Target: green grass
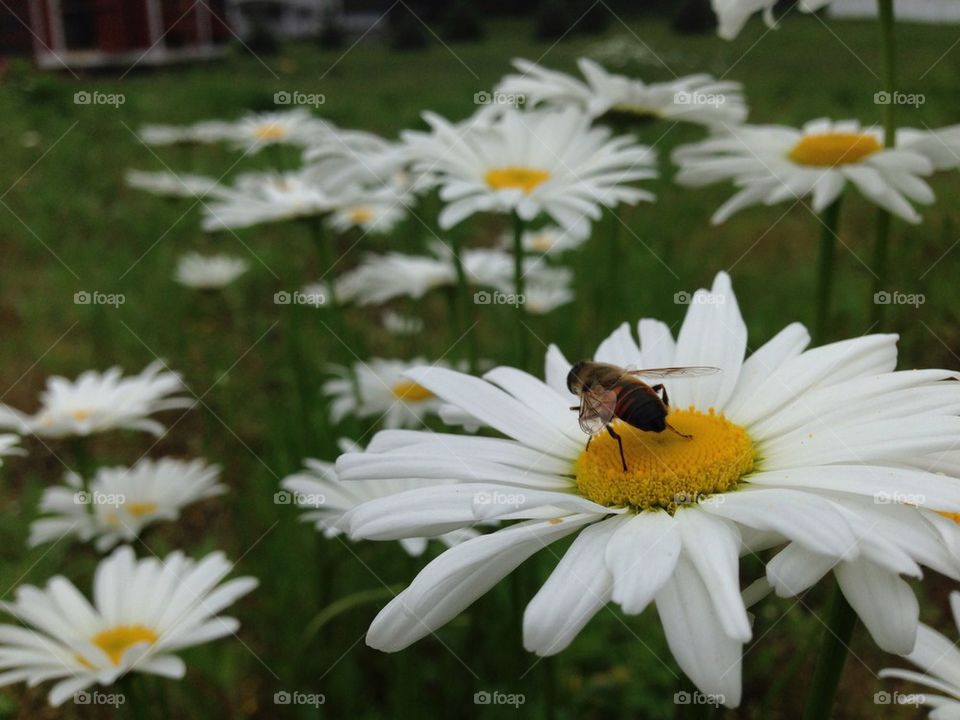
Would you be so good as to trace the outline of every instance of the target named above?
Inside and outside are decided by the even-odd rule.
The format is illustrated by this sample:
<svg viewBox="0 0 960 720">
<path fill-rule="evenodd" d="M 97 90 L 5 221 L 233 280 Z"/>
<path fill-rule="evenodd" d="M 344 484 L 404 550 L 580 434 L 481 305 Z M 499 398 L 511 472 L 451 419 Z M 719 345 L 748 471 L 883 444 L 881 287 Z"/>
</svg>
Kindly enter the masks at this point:
<svg viewBox="0 0 960 720">
<path fill-rule="evenodd" d="M 137 553 L 223 549 L 262 585 L 234 610 L 243 623 L 239 637 L 189 651 L 187 681 L 146 684 L 151 704 L 175 717 L 279 717 L 271 698 L 279 690 L 324 693 L 321 710 L 291 709 L 288 717 L 547 716 L 547 696 L 555 692 L 559 718 L 695 717 L 672 703 L 673 692 L 689 687 L 671 660 L 654 612 L 627 619 L 612 609 L 599 614 L 568 651 L 547 663 L 521 651 L 519 614 L 562 551 L 551 547 L 437 635 L 396 656 L 366 649 L 362 634 L 383 599 L 365 595 L 404 585 L 425 561 L 408 559 L 397 545 L 326 540 L 298 521 L 294 510 L 270 502 L 280 478 L 296 469 L 305 453 L 332 459 L 337 434 L 369 438 L 371 426 L 355 424 L 323 434 L 315 385 L 326 362 L 344 358 L 312 311 L 274 306 L 273 292 L 298 288 L 320 274 L 305 228 L 272 226 L 208 237 L 199 228 L 199 209 L 124 188 L 125 169 L 170 169 L 223 175 L 278 160 L 265 154 L 234 167 L 238 154 L 223 148 L 148 150 L 132 134 L 142 123 L 237 117 L 250 109 L 270 109 L 277 90 L 324 93 L 321 115 L 339 124 L 394 135 L 427 108 L 457 119 L 474 111 L 473 94 L 491 87 L 518 55 L 566 70 L 599 40 L 575 37 L 554 45 L 532 42 L 527 25 L 496 22 L 484 43 L 398 54 L 370 41 L 341 54 L 298 45 L 262 61 L 239 52 L 216 64 L 135 73 L 123 78 L 42 74 L 16 62 L 0 87 L 4 253 L 0 268 L 0 385 L 5 403 L 31 410 L 46 376 L 118 365 L 135 372 L 159 355 L 181 372 L 204 404 L 185 415 L 165 418 L 174 429 L 154 447 L 147 436 L 109 435 L 91 442 L 90 453 L 101 464 L 131 463 L 144 453 L 204 456 L 223 465 L 230 495 L 192 508 L 180 522 L 150 528 Z M 559 344 L 569 357 L 585 356 L 620 322 L 650 315 L 678 324 L 685 308 L 673 303 L 674 292 L 702 287 L 720 268 L 731 271 L 754 349 L 791 320 L 811 321 L 818 223 L 803 206 L 750 209 L 718 229 L 708 226 L 709 215 L 731 192 L 729 186 L 691 192 L 665 180 L 656 184 L 658 203 L 636 209 L 611 258 L 602 226 L 575 264 L 581 289 L 598 273 L 618 280 L 602 299 L 582 294 L 580 301 L 532 324 L 538 339 Z M 610 32 L 648 45 L 652 62 L 631 65 L 631 70 L 652 81 L 701 70 L 744 82 L 755 122 L 797 124 L 821 115 L 879 121 L 877 31 L 870 23 L 823 24 L 815 18 L 792 18 L 776 33 L 754 23 L 732 44 L 705 37 L 676 37 L 658 21 L 635 20 Z M 891 290 L 925 294 L 923 308 L 892 307 L 881 329 L 901 333 L 902 366 L 958 366 L 955 199 L 960 182 L 954 173 L 932 180 L 940 201 L 916 228 L 894 223 Z M 812 668 L 813 651 L 800 653 L 822 630 L 810 611 L 822 609 L 825 598 L 818 588 L 798 603 L 770 600 L 759 609 L 755 637 L 744 658 L 745 708 L 714 717 L 795 718 Z M 30 458 L 13 460 L 3 469 L 6 512 L 0 518 L 0 582 L 6 588 L 63 573 L 88 590 L 96 556 L 80 545 L 24 550 L 39 493 L 77 461 L 70 444 L 29 442 Z M 899 27 L 902 88 L 927 96 L 922 108 L 901 108 L 901 125 L 940 127 L 960 118 L 955 27 Z M 842 220 L 834 338 L 872 332 L 869 262 L 875 208 L 851 193 Z M 222 297 L 200 297 L 170 282 L 175 259 L 191 249 L 220 250 L 250 257 L 254 270 Z M 840 694 L 837 717 L 873 717 L 876 670 L 892 663 L 858 630 Z M 94 717 L 70 706 L 56 714 L 44 707 L 45 689 L 7 688 L 0 717 Z M 432 298 L 419 309 L 433 330 L 417 342 L 416 353 L 435 358 L 447 352 L 453 334 L 443 298 Z M 405 356 L 414 348 L 379 331 L 375 312 L 350 311 L 349 320 L 371 355 Z M 506 315 L 493 309 L 478 316 L 482 354 L 500 362 L 513 358 Z M 427 232 L 412 222 L 393 238 L 366 241 L 349 252 L 344 265 L 354 264 L 363 251 L 422 248 Z M 650 124 L 636 132 L 662 152 L 702 136 L 697 129 Z M 924 584 L 924 617 L 947 629 L 946 585 L 937 578 Z M 474 706 L 473 693 L 493 689 L 526 694 L 521 710 Z M 124 293 L 127 302 L 117 309 L 74 305 L 79 290 Z M 74 105 L 75 91 L 123 92 L 120 108 Z M 307 637 L 304 631 L 331 602 L 360 593 L 355 603 Z M 488 243 L 499 229 L 494 222 L 469 222 L 458 231 L 466 243 Z M 310 371 L 307 387 L 299 386 L 288 362 L 293 345 Z"/>
</svg>

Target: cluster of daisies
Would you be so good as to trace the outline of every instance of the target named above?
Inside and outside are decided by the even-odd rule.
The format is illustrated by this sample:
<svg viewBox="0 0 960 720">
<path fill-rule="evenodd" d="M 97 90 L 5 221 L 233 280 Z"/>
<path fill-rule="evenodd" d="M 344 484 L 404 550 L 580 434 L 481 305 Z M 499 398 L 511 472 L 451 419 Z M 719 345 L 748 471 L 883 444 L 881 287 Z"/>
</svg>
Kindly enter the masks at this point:
<svg viewBox="0 0 960 720">
<path fill-rule="evenodd" d="M 0 436 L 0 456 L 23 452 L 18 441 L 27 436 L 62 463 L 66 457 L 78 465 L 66 472 L 63 484 L 45 488 L 39 503 L 40 518 L 31 523 L 29 545 L 87 542 L 103 557 L 95 569 L 90 600 L 65 576 L 53 576 L 43 588 L 25 584 L 16 588 L 14 599 L 0 607 L 15 623 L 0 624 L 0 686 L 24 681 L 32 686 L 55 679 L 49 693 L 50 705 L 59 706 L 96 684 L 109 686 L 136 672 L 181 679 L 187 671 L 179 650 L 237 633 L 239 621 L 219 613 L 255 588 L 258 582 L 249 576 L 226 580 L 234 566 L 219 550 L 194 560 L 178 550 L 161 559 L 142 538 L 147 527 L 177 519 L 185 507 L 227 490 L 218 480 L 220 468 L 198 459 L 142 458 L 129 467 L 81 467 L 94 435 L 119 431 L 144 432 L 159 439 L 167 429 L 152 415 L 193 406 L 180 376 L 156 361 L 137 375 L 125 376 L 118 367 L 102 373 L 88 370 L 73 380 L 62 377 L 49 377 L 37 411 L 31 414 L 0 404 L 0 426 L 9 432 Z"/>
</svg>

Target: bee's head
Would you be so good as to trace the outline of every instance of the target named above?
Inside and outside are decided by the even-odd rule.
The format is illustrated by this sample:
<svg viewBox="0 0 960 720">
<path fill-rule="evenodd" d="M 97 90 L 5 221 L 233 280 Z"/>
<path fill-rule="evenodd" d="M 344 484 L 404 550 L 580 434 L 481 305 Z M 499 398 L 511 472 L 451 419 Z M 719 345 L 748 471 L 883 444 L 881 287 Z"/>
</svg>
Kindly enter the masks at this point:
<svg viewBox="0 0 960 720">
<path fill-rule="evenodd" d="M 581 373 L 587 364 L 587 361 L 580 361 L 573 365 L 567 376 L 567 386 L 570 392 L 576 395 L 580 395 L 584 388 L 584 380 Z"/>
</svg>

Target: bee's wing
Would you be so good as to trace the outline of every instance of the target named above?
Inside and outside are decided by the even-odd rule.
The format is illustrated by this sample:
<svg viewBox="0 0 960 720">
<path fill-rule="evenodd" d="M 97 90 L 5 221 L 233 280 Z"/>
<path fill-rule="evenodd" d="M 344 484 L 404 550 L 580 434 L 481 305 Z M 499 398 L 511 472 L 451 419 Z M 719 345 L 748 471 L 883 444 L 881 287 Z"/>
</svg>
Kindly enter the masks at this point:
<svg viewBox="0 0 960 720">
<path fill-rule="evenodd" d="M 665 368 L 633 369 L 626 370 L 624 374 L 631 375 L 635 375 L 653 378 L 670 378 L 697 377 L 715 374 L 721 372 L 721 368 L 705 366 L 688 366 L 686 367 L 669 367 Z"/>
<path fill-rule="evenodd" d="M 579 420 L 580 428 L 588 435 L 595 435 L 603 430 L 614 418 L 617 401 L 617 392 L 610 390 L 595 390 L 587 389 L 582 393 Z"/>
</svg>

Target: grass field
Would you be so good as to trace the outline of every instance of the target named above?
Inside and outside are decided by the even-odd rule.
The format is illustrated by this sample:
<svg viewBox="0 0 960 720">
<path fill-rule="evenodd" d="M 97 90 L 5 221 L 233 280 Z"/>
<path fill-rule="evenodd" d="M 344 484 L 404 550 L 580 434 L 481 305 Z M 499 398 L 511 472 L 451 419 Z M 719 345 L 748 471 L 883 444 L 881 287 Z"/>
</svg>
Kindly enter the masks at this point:
<svg viewBox="0 0 960 720">
<path fill-rule="evenodd" d="M 272 108 L 275 91 L 321 92 L 327 100 L 317 112 L 337 124 L 394 136 L 428 109 L 456 119 L 474 112 L 474 93 L 490 89 L 517 56 L 566 70 L 604 39 L 575 37 L 554 45 L 532 41 L 527 24 L 496 21 L 483 42 L 398 54 L 371 40 L 336 53 L 298 44 L 273 57 L 254 58 L 238 50 L 219 63 L 132 73 L 123 78 L 40 73 L 16 61 L 0 83 L 2 260 L 0 264 L 0 385 L 3 402 L 31 411 L 46 377 L 117 365 L 134 373 L 159 356 L 181 373 L 200 403 L 188 413 L 165 416 L 170 432 L 156 443 L 146 435 L 110 434 L 92 441 L 82 454 L 69 442 L 26 440 L 29 456 L 5 464 L 0 529 L 0 585 L 39 584 L 61 572 L 87 590 L 97 557 L 91 548 L 64 543 L 26 551 L 25 541 L 40 492 L 70 468 L 132 463 L 143 454 L 200 456 L 223 465 L 230 494 L 192 507 L 181 521 L 151 527 L 137 551 L 161 556 L 178 547 L 197 555 L 220 547 L 261 585 L 233 611 L 243 623 L 239 636 L 185 652 L 189 676 L 182 682 L 151 680 L 127 691 L 148 698 L 149 717 L 546 717 L 550 692 L 564 718 L 699 717 L 671 700 L 689 685 L 670 659 L 655 612 L 628 619 L 612 607 L 598 616 L 568 651 L 546 662 L 522 651 L 519 625 L 523 607 L 562 553 L 552 547 L 433 638 L 393 656 L 367 649 L 362 635 L 377 609 L 427 561 L 408 558 L 397 545 L 326 540 L 271 497 L 307 454 L 333 460 L 339 434 L 367 441 L 374 427 L 353 422 L 325 434 L 316 392 L 327 362 L 345 357 L 313 309 L 276 306 L 274 292 L 299 288 L 321 274 L 305 227 L 272 226 L 207 236 L 199 227 L 200 208 L 191 201 L 165 201 L 123 186 L 129 168 L 199 172 L 227 178 L 245 169 L 295 162 L 295 155 L 264 153 L 249 159 L 223 147 L 149 149 L 134 134 L 144 122 L 183 123 Z M 569 358 L 585 356 L 619 323 L 650 315 L 678 324 L 685 310 L 673 294 L 703 286 L 721 268 L 731 272 L 754 348 L 792 320 L 810 322 L 819 224 L 803 205 L 750 209 L 715 229 L 708 218 L 730 193 L 729 186 L 693 191 L 671 184 L 666 157 L 675 145 L 701 137 L 697 128 L 649 124 L 636 133 L 662 153 L 667 176 L 654 184 L 659 199 L 628 214 L 631 233 L 621 233 L 615 258 L 604 239 L 605 223 L 577 259 L 578 302 L 534 321 L 537 338 L 558 344 Z M 817 18 L 791 18 L 788 29 L 768 33 L 756 22 L 730 44 L 710 36 L 678 38 L 659 22 L 642 19 L 613 25 L 609 33 L 647 50 L 647 61 L 631 60 L 629 70 L 654 81 L 701 70 L 744 82 L 753 122 L 796 125 L 823 114 L 879 122 L 877 29 L 870 23 L 825 24 Z M 959 367 L 956 199 L 960 180 L 954 173 L 932 180 L 939 201 L 916 228 L 895 222 L 890 290 L 925 295 L 923 307 L 890 307 L 881 329 L 901 333 L 901 366 Z M 791 718 L 802 701 L 823 623 L 811 612 L 823 608 L 822 588 L 795 601 L 769 600 L 762 605 L 744 658 L 745 702 L 739 711 L 716 711 L 712 717 Z M 959 118 L 957 29 L 903 25 L 898 30 L 902 88 L 926 96 L 923 106 L 899 108 L 901 125 L 936 128 Z M 864 261 L 870 258 L 875 207 L 850 194 L 842 218 L 834 338 L 870 333 L 873 288 Z M 351 309 L 347 319 L 369 355 L 464 358 L 465 347 L 455 346 L 444 296 L 435 296 L 413 309 L 427 319 L 427 333 L 411 342 L 380 331 L 376 313 Z M 251 259 L 253 270 L 219 296 L 200 296 L 171 282 L 175 259 L 188 250 L 219 250 Z M 891 688 L 873 673 L 894 663 L 859 630 L 846 668 L 836 718 L 874 717 L 873 692 Z M 44 688 L 13 686 L 0 695 L 0 718 L 109 717 L 109 709 L 46 708 Z M 423 248 L 429 232 L 420 221 L 408 221 L 393 237 L 340 246 L 342 268 L 353 266 L 365 251 Z M 512 359 L 506 312 L 484 307 L 477 315 L 481 354 L 495 361 Z M 919 588 L 925 620 L 948 631 L 947 582 L 936 578 Z M 473 696 L 484 689 L 525 695 L 521 709 L 474 705 Z M 277 691 L 323 693 L 322 707 L 277 708 L 272 699 Z M 457 230 L 466 244 L 488 244 L 500 229 L 493 223 L 470 223 Z M 122 93 L 126 101 L 118 107 L 74 105 L 74 92 Z M 123 293 L 121 307 L 76 305 L 75 292 Z M 603 297 L 589 297 L 592 276 L 615 267 L 616 282 Z M 304 387 L 290 369 L 292 345 L 313 380 Z M 434 226 L 432 209 L 423 208 L 424 223 Z M 889 715 L 911 717 L 909 707 Z"/>
</svg>

